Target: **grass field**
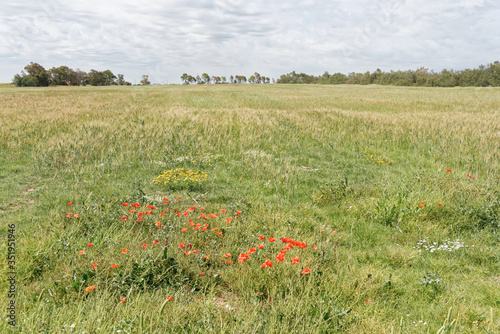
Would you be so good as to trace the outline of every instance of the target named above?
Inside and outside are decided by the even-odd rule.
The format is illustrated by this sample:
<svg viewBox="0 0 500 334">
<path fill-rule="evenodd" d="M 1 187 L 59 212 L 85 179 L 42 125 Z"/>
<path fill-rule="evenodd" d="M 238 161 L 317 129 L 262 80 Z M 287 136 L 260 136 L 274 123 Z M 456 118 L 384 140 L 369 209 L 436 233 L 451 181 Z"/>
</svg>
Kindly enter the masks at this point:
<svg viewBox="0 0 500 334">
<path fill-rule="evenodd" d="M 198 85 L 194 86 L 13 88 L 5 84 L 0 87 L 0 203 L 2 272 L 16 271 L 15 315 L 17 331 L 28 333 L 319 333 L 498 333 L 500 329 L 500 258 L 499 253 L 500 205 L 500 88 L 411 88 L 364 86 L 276 85 Z M 9 283 L 5 273 L 1 283 L 2 333 L 14 332 L 7 316 Z M 9 234 L 16 239 L 15 265 L 9 269 L 7 259 Z"/>
</svg>

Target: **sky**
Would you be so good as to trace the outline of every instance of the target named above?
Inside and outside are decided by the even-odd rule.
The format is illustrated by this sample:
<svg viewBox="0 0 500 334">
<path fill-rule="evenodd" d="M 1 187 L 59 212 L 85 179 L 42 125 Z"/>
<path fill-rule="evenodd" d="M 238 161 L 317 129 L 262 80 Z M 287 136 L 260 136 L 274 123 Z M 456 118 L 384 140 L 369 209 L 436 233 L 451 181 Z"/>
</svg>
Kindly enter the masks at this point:
<svg viewBox="0 0 500 334">
<path fill-rule="evenodd" d="M 445 68 L 459 70 L 486 65 L 500 59 L 500 0 L 288 0 L 284 1 L 262 0 L 160 0 L 154 1 L 120 0 L 81 1 L 67 0 L 0 0 L 0 82 L 8 82 L 30 62 L 37 62 L 47 69 L 64 65 L 74 69 L 103 71 L 109 69 L 115 74 L 124 74 L 125 80 L 138 84 L 144 74 L 149 75 L 152 83 L 173 84 L 181 82 L 180 76 L 185 73 L 195 76 L 204 73 L 218 76 L 243 75 L 250 77 L 255 71 L 266 77 L 277 78 L 292 71 L 318 75 L 326 71 L 330 73 L 372 72 L 379 68 L 383 71 L 416 69 L 422 66 L 438 72 Z"/>
</svg>

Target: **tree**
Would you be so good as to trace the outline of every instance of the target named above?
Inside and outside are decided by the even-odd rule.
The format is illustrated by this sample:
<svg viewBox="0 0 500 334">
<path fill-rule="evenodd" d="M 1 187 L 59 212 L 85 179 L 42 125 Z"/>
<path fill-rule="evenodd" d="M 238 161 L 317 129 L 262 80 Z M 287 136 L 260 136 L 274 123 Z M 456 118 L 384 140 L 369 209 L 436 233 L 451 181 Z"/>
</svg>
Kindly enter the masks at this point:
<svg viewBox="0 0 500 334">
<path fill-rule="evenodd" d="M 207 73 L 203 73 L 201 79 L 202 77 L 203 82 L 207 84 L 210 84 L 210 77 Z"/>
<path fill-rule="evenodd" d="M 37 85 L 35 83 L 31 76 L 27 75 L 23 72 L 22 71 L 21 75 L 17 74 L 14 76 L 12 83 L 17 87 L 33 87 Z"/>
<path fill-rule="evenodd" d="M 255 72 L 254 75 L 255 79 L 255 83 L 260 84 L 261 82 L 261 75 L 257 72 Z"/>
<path fill-rule="evenodd" d="M 182 77 L 180 77 L 184 84 L 187 84 L 185 85 L 189 84 L 189 79 L 191 76 L 186 73 L 184 73 L 180 76 Z"/>
<path fill-rule="evenodd" d="M 236 82 L 234 82 L 234 77 L 232 74 L 230 77 L 230 82 L 231 84 Z"/>
<path fill-rule="evenodd" d="M 248 82 L 252 84 L 255 83 L 255 76 L 253 75 L 248 78 Z"/>
<path fill-rule="evenodd" d="M 222 79 L 222 83 L 226 83 L 226 78 L 227 77 L 223 76 L 220 78 Z"/>
<path fill-rule="evenodd" d="M 152 83 L 149 80 L 149 75 L 142 75 L 142 80 L 139 82 L 143 85 L 149 85 Z"/>
<path fill-rule="evenodd" d="M 87 77 L 88 83 L 93 86 L 103 86 L 106 84 L 106 80 L 102 72 L 92 69 L 91 69 L 88 74 Z"/>
<path fill-rule="evenodd" d="M 24 67 L 24 68 L 28 73 L 28 75 L 35 85 L 35 86 L 40 87 L 48 86 L 50 83 L 50 79 L 49 75 L 43 66 L 37 63 L 35 63 L 31 62 L 30 64 Z"/>
<path fill-rule="evenodd" d="M 122 74 L 117 74 L 117 81 L 118 85 L 125 85 L 124 75 Z"/>
<path fill-rule="evenodd" d="M 88 76 L 86 72 L 82 71 L 78 68 L 77 69 L 75 72 L 75 76 L 76 84 L 86 86 L 84 85 L 88 84 Z"/>
<path fill-rule="evenodd" d="M 55 86 L 56 85 L 78 85 L 77 78 L 77 73 L 73 70 L 66 66 L 62 66 L 58 67 L 54 67 L 48 71 L 50 79 L 50 84 Z"/>
</svg>

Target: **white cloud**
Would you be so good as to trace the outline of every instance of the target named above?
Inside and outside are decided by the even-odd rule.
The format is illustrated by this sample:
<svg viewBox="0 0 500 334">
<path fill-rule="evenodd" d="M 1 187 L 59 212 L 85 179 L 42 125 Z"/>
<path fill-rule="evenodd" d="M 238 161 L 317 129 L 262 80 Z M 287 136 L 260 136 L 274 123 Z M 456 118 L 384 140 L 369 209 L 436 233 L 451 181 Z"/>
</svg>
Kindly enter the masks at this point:
<svg viewBox="0 0 500 334">
<path fill-rule="evenodd" d="M 67 0 L 25 1 L 21 3 L 3 0 L 0 22 L 0 82 L 7 82 L 30 61 L 38 62 L 46 67 L 66 65 L 88 71 L 92 68 L 100 70 L 110 69 L 115 73 L 124 73 L 127 80 L 139 80 L 142 74 L 149 74 L 158 82 L 180 82 L 179 76 L 184 72 L 195 75 L 205 72 L 216 75 L 251 74 L 256 71 L 264 75 L 274 77 L 292 71 L 320 74 L 324 71 L 338 72 L 409 69 L 424 66 L 434 69 L 474 67 L 497 60 L 500 49 L 500 37 L 492 33 L 500 29 L 500 4 L 496 1 L 484 0 L 398 1 L 394 0 L 316 1 L 285 1 L 204 0 L 192 1 L 171 0 L 152 2 L 129 0 L 88 1 L 76 2 Z"/>
</svg>

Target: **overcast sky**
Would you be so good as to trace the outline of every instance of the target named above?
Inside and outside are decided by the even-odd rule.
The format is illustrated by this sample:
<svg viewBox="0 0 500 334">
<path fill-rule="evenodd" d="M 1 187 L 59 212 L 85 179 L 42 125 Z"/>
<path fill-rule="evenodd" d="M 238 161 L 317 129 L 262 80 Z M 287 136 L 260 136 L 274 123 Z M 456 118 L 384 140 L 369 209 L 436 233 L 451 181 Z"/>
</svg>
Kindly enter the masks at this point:
<svg viewBox="0 0 500 334">
<path fill-rule="evenodd" d="M 110 69 L 114 74 L 121 73 L 132 83 L 139 82 L 142 74 L 149 74 L 152 82 L 165 83 L 180 83 L 180 75 L 185 72 L 194 76 L 204 73 L 221 76 L 244 75 L 248 77 L 255 72 L 273 78 L 292 71 L 318 75 L 325 71 L 341 73 L 374 71 L 379 67 L 382 71 L 415 69 L 421 66 L 434 70 L 474 68 L 500 59 L 500 1 L 496 0 L 315 0 L 212 0 L 167 0 L 147 1 L 125 0 L 76 1 L 64 0 L 0 0 L 0 82 L 8 82 L 31 61 L 41 63 L 46 69 L 63 65 L 87 71 Z"/>
</svg>

